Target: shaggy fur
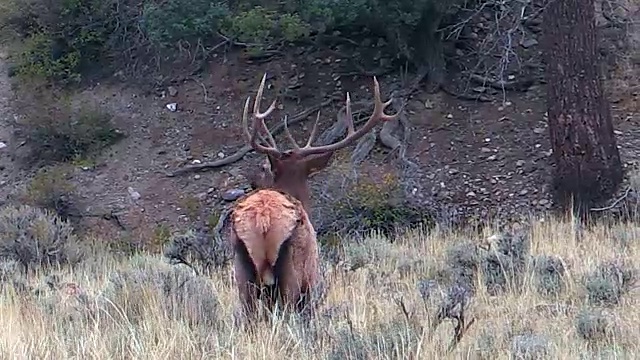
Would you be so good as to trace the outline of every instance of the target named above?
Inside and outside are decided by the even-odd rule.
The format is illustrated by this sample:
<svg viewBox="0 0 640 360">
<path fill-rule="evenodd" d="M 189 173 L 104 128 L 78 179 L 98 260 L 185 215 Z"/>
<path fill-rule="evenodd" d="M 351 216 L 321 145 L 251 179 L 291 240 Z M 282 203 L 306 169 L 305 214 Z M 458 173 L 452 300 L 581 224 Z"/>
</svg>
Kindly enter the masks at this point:
<svg viewBox="0 0 640 360">
<path fill-rule="evenodd" d="M 263 300 L 269 310 L 273 310 L 276 301 L 280 300 L 285 307 L 293 306 L 299 311 L 306 310 L 311 291 L 319 280 L 318 255 L 318 248 L 315 231 L 301 202 L 291 196 L 273 189 L 259 189 L 249 194 L 239 201 L 233 212 L 231 227 L 231 240 L 235 250 L 235 258 L 234 267 L 239 296 L 245 311 L 253 314 L 257 308 L 257 299 Z"/>
</svg>

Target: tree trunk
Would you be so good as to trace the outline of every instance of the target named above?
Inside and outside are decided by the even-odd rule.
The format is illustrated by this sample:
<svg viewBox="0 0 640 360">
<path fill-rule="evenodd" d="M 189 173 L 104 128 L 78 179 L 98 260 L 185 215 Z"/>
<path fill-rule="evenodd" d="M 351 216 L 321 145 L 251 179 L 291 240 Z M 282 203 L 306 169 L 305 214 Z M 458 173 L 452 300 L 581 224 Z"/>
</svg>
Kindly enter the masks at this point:
<svg viewBox="0 0 640 360">
<path fill-rule="evenodd" d="M 544 51 L 546 65 L 548 117 L 555 169 L 553 184 L 557 202 L 564 207 L 573 202 L 574 208 L 583 211 L 596 204 L 611 197 L 618 189 L 623 177 L 621 160 L 614 135 L 610 107 L 604 91 L 597 48 L 594 5 L 593 0 L 550 0 L 544 16 Z"/>
</svg>

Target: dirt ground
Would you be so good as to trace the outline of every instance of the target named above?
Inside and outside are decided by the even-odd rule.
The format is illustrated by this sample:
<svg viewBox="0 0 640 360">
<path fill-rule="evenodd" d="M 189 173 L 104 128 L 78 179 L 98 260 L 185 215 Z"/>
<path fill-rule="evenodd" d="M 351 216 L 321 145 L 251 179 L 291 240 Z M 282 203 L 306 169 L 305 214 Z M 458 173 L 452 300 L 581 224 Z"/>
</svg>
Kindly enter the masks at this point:
<svg viewBox="0 0 640 360">
<path fill-rule="evenodd" d="M 343 65 L 349 61 L 331 52 L 300 53 L 292 52 L 266 63 L 250 64 L 243 60 L 241 51 L 213 59 L 201 74 L 176 80 L 155 91 L 147 92 L 115 82 L 96 84 L 78 95 L 76 100 L 96 102 L 113 112 L 118 127 L 128 136 L 104 152 L 93 167 L 76 169 L 72 179 L 80 193 L 84 210 L 88 213 L 113 211 L 118 214 L 132 240 L 147 241 L 161 228 L 184 229 L 199 221 L 203 222 L 224 203 L 221 195 L 231 189 L 245 189 L 248 184 L 245 175 L 255 172 L 262 157 L 252 152 L 234 164 L 216 169 L 173 177 L 165 176 L 167 172 L 195 162 L 206 162 L 230 156 L 244 145 L 241 130 L 242 107 L 247 96 L 253 98 L 263 72 L 267 72 L 269 78 L 263 108 L 281 91 L 286 95 L 278 97 L 281 106 L 267 122 L 272 126 L 285 114 L 291 116 L 336 94 L 343 98 L 347 90 L 354 101 L 371 99 L 371 77 L 346 74 Z M 421 90 L 407 103 L 406 114 L 411 126 L 406 158 L 418 166 L 402 173 L 401 180 L 410 187 L 410 196 L 423 205 L 435 207 L 448 217 L 466 217 L 511 219 L 534 213 L 542 214 L 553 206 L 547 187 L 550 170 L 550 148 L 545 116 L 544 85 L 537 83 L 522 92 L 509 92 L 488 102 L 462 100 L 441 91 L 433 94 Z M 4 59 L 0 64 L 0 142 L 8 145 L 0 150 L 0 202 L 9 201 L 23 186 L 29 174 L 15 166 L 13 154 L 21 144 L 14 142 L 9 122 L 14 113 L 9 106 L 11 90 Z M 634 164 L 640 153 L 640 119 L 638 115 L 640 90 L 613 98 L 614 124 L 624 164 Z M 340 180 L 345 177 L 349 149 L 335 157 L 333 166 L 311 179 L 315 203 L 331 201 L 345 192 Z M 396 169 L 397 157 L 378 143 L 372 154 L 356 170 L 360 176 L 373 178 Z M 91 228 L 105 236 L 122 236 L 121 230 L 111 222 L 88 218 Z M 336 121 L 336 112 L 344 103 L 340 99 L 323 108 L 321 128 L 325 129 Z M 399 80 L 397 75 L 379 76 L 384 99 Z M 298 139 L 305 139 L 315 115 L 293 128 Z M 166 108 L 169 103 L 177 104 L 176 112 Z M 279 144 L 288 144 L 279 135 Z"/>
</svg>

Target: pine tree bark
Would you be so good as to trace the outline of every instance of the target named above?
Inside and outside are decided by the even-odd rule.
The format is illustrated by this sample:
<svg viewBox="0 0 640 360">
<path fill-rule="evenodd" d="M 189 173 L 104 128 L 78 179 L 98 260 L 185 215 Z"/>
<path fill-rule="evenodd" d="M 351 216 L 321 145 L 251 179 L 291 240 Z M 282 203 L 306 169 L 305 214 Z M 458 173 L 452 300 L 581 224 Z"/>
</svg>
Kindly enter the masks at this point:
<svg viewBox="0 0 640 360">
<path fill-rule="evenodd" d="M 553 185 L 557 201 L 564 208 L 573 203 L 574 209 L 584 210 L 611 197 L 619 188 L 623 177 L 621 161 L 613 129 L 610 105 L 605 95 L 597 49 L 597 34 L 595 24 L 595 10 L 593 0 L 550 0 L 544 16 L 544 27 L 543 42 L 546 67 L 548 117 L 551 142 L 555 164 Z"/>
</svg>

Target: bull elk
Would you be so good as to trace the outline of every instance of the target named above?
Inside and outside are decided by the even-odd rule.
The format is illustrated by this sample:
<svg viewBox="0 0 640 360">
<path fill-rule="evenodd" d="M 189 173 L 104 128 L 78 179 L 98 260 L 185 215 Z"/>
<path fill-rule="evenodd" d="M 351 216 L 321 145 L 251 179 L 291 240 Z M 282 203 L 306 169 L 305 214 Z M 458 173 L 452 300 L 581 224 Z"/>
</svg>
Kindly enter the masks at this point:
<svg viewBox="0 0 640 360">
<path fill-rule="evenodd" d="M 258 298 L 265 302 L 270 311 L 278 301 L 287 308 L 300 312 L 313 309 L 309 304 L 312 293 L 319 284 L 320 277 L 318 248 L 315 230 L 310 220 L 310 193 L 307 181 L 310 176 L 326 167 L 335 151 L 350 145 L 367 133 L 382 121 L 392 121 L 400 112 L 389 116 L 383 112 L 392 101 L 382 102 L 378 81 L 374 76 L 374 109 L 366 124 L 356 131 L 352 116 L 350 95 L 346 95 L 347 136 L 338 142 L 322 146 L 312 146 L 318 127 L 320 116 L 319 111 L 306 144 L 301 147 L 295 140 L 288 129 L 286 116 L 284 120 L 284 131 L 293 148 L 283 151 L 277 147 L 275 140 L 265 124 L 265 119 L 277 108 L 275 99 L 264 113 L 259 110 L 266 79 L 264 73 L 253 105 L 252 118 L 253 131 L 249 130 L 248 120 L 250 96 L 245 102 L 242 120 L 243 130 L 246 140 L 256 152 L 266 155 L 271 168 L 269 184 L 250 193 L 238 201 L 231 217 L 231 242 L 235 250 L 234 270 L 240 301 L 246 315 L 256 313 Z"/>
</svg>

